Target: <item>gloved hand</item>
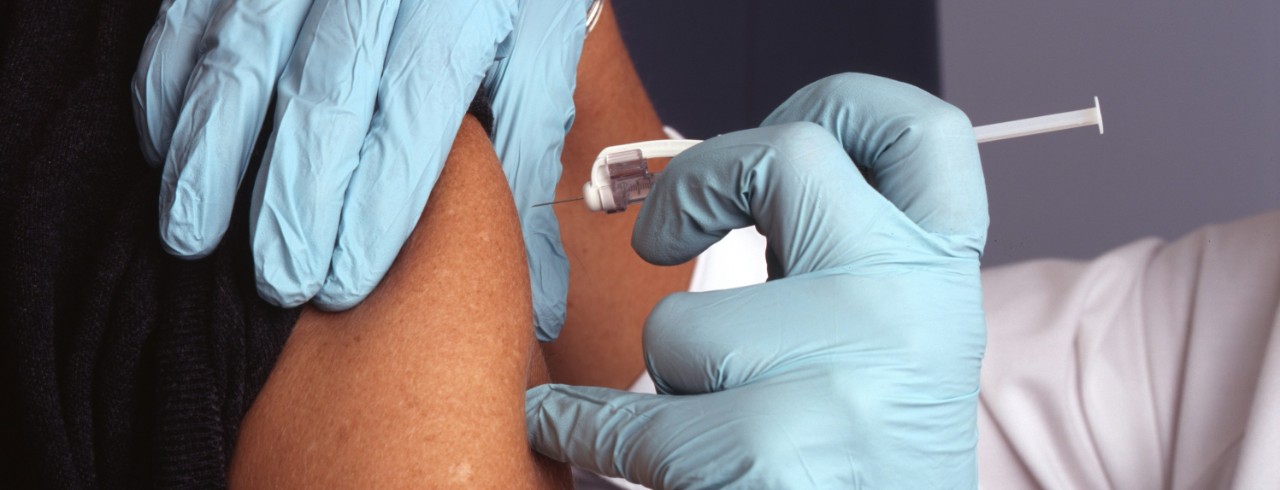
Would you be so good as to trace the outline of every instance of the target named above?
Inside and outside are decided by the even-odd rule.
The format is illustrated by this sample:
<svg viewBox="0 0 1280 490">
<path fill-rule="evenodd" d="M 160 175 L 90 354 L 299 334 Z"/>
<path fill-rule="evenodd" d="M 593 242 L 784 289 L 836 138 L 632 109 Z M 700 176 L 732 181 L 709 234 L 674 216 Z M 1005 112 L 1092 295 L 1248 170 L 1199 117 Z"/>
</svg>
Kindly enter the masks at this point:
<svg viewBox="0 0 1280 490">
<path fill-rule="evenodd" d="M 555 190 L 561 174 L 561 154 L 565 137 L 574 119 L 573 93 L 576 84 L 577 66 L 584 40 L 585 14 L 591 0 L 524 0 L 510 41 L 511 51 L 489 71 L 482 88 L 489 97 L 496 115 L 492 139 L 512 191 L 521 222 L 532 283 L 537 338 L 541 341 L 555 340 L 564 322 L 568 287 L 568 262 L 561 243 L 557 221 L 552 206 L 533 206 L 555 200 Z"/>
<path fill-rule="evenodd" d="M 634 230 L 633 247 L 644 259 L 657 264 L 677 264 L 693 258 L 735 228 L 753 224 L 768 238 L 769 283 L 730 290 L 675 294 L 663 300 L 648 317 L 644 337 L 646 362 L 660 395 L 644 395 L 599 388 L 544 385 L 527 392 L 526 418 L 533 447 L 552 458 L 659 488 L 971 488 L 976 486 L 976 425 L 979 370 L 986 340 L 978 266 L 988 224 L 984 186 L 973 129 L 961 111 L 911 86 L 869 75 L 830 76 L 799 91 L 766 120 L 763 127 L 712 138 L 673 159 L 645 202 Z M 865 181 L 854 164 L 870 169 L 879 191 Z"/>
<path fill-rule="evenodd" d="M 356 305 L 378 284 L 415 225 L 441 169 L 466 108 L 496 58 L 508 57 L 490 92 L 543 90 L 542 99 L 526 107 L 505 106 L 496 116 L 512 129 L 527 129 L 520 142 L 552 152 L 509 150 L 499 153 L 510 173 L 517 169 L 538 175 L 516 189 L 518 196 L 552 193 L 559 167 L 558 152 L 572 113 L 572 78 L 552 74 L 574 73 L 583 38 L 587 1 L 515 0 L 167 0 L 146 43 L 133 86 L 135 113 L 147 160 L 164 166 L 160 204 L 160 233 L 171 254 L 195 258 L 211 253 L 227 229 L 235 196 L 273 93 L 277 92 L 273 130 L 256 183 L 249 216 L 259 294 L 279 306 L 296 306 L 313 298 L 322 309 L 341 310 Z M 564 294 L 551 286 L 535 283 L 542 318 L 557 318 L 545 305 L 563 309 Z M 547 267 L 535 260 L 541 271 L 556 268 L 554 256 Z M 554 253 L 555 248 L 543 245 L 536 254 Z M 545 232 L 549 225 L 540 221 L 531 227 Z M 557 124 L 530 125 L 527 120 Z"/>
</svg>

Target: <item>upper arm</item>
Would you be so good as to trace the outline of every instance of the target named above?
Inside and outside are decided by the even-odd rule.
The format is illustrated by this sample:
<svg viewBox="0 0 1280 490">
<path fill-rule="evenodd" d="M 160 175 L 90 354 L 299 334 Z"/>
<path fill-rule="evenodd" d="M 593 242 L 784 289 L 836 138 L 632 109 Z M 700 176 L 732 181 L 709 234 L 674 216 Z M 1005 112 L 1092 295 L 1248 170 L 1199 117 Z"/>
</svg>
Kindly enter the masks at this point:
<svg viewBox="0 0 1280 490">
<path fill-rule="evenodd" d="M 346 312 L 328 313 L 306 308 L 266 384 L 243 423 L 229 477 L 233 485 L 330 487 L 337 486 L 377 487 L 452 484 L 470 487 L 498 486 L 524 488 L 563 486 L 568 476 L 565 468 L 536 455 L 528 447 L 523 415 L 524 392 L 532 377 L 546 378 L 533 334 L 529 280 L 520 230 L 510 192 L 493 151 L 477 122 L 467 117 L 419 223 L 383 282 L 362 304 Z"/>
</svg>

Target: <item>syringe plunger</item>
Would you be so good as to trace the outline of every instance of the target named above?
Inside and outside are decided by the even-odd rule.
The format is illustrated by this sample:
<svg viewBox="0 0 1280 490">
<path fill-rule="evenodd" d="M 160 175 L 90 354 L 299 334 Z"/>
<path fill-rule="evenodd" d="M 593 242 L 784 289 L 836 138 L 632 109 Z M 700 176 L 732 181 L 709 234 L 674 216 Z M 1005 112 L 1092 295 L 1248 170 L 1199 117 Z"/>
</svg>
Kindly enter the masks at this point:
<svg viewBox="0 0 1280 490">
<path fill-rule="evenodd" d="M 976 138 L 978 143 L 983 143 L 1086 126 L 1098 125 L 1100 135 L 1103 133 L 1103 126 L 1100 105 L 1098 98 L 1094 97 L 1095 106 L 1091 108 L 982 126 L 974 128 Z"/>
</svg>

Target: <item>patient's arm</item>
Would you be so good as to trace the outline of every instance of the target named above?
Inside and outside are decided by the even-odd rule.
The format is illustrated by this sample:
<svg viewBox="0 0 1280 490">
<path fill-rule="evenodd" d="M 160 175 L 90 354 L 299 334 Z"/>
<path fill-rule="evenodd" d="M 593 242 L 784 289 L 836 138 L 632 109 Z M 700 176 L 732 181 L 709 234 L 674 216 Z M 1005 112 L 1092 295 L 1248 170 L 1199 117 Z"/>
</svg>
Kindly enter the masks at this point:
<svg viewBox="0 0 1280 490">
<path fill-rule="evenodd" d="M 570 285 L 566 323 L 557 342 L 544 344 L 552 376 L 559 383 L 627 388 L 644 369 L 641 340 L 644 320 L 654 305 L 665 295 L 688 288 L 693 263 L 672 267 L 656 267 L 643 262 L 630 248 L 631 231 L 640 206 L 633 205 L 627 212 L 613 215 L 588 212 L 579 202 L 555 206 L 567 257 L 570 262 Z M 660 121 L 641 84 L 619 33 L 608 1 L 595 30 L 588 36 L 581 58 L 575 95 L 576 119 L 565 143 L 563 174 L 557 190 L 557 199 L 581 197 L 581 185 L 588 179 L 590 167 L 597 153 L 606 146 L 665 138 Z"/>
<path fill-rule="evenodd" d="M 267 383 L 241 426 L 230 477 L 233 486 L 357 487 L 438 486 L 525 488 L 567 486 L 567 469 L 528 450 L 523 413 L 525 387 L 546 382 L 546 370 L 533 338 L 528 278 L 516 216 L 509 197 L 475 207 L 476 196 L 510 195 L 490 144 L 471 118 L 466 119 L 420 223 L 385 279 L 367 300 L 348 312 L 330 314 L 307 308 L 301 317 Z M 656 268 L 641 261 L 628 246 L 636 211 L 610 216 L 586 212 L 571 204 L 557 209 L 572 270 L 567 323 L 558 342 L 545 345 L 558 381 L 625 388 L 643 369 L 640 338 L 644 317 L 660 297 L 686 287 L 692 267 Z M 595 154 L 604 146 L 664 137 L 659 120 L 640 85 L 608 7 L 584 46 L 576 95 L 577 121 L 566 142 L 564 177 L 557 192 L 565 198 L 579 192 Z M 618 277 L 630 277 L 626 291 L 590 286 L 612 282 Z"/>
<path fill-rule="evenodd" d="M 468 115 L 460 129 L 442 175 L 414 232 L 380 286 L 360 306 L 343 313 L 325 313 L 308 307 L 303 312 L 261 394 L 256 399 L 241 428 L 230 474 L 231 485 L 273 488 L 389 487 L 544 488 L 567 486 L 567 469 L 529 451 L 523 412 L 525 387 L 546 382 L 546 371 L 533 334 L 529 279 L 517 218 L 509 190 L 491 146 L 477 122 Z"/>
</svg>

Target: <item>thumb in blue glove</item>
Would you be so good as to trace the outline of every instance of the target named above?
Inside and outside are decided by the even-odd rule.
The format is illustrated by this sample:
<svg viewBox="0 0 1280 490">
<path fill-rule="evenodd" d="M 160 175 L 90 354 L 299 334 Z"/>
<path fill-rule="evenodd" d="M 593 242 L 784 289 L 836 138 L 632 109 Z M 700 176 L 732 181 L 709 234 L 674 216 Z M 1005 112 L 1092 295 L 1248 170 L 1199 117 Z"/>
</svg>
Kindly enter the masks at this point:
<svg viewBox="0 0 1280 490">
<path fill-rule="evenodd" d="M 568 285 L 568 262 L 562 246 L 556 216 L 549 206 L 534 207 L 536 203 L 552 201 L 561 172 L 561 156 L 564 140 L 574 118 L 573 94 L 576 83 L 577 67 L 585 37 L 587 1 L 525 0 L 514 30 L 506 45 L 511 50 L 490 69 L 483 85 L 495 112 L 493 140 L 519 212 L 530 271 L 535 317 L 535 332 L 539 341 L 554 341 L 564 323 Z"/>
<path fill-rule="evenodd" d="M 976 483 L 976 400 L 985 333 L 978 265 L 987 227 L 985 194 L 973 131 L 963 113 L 914 87 L 867 75 L 838 75 L 803 88 L 766 120 L 765 127 L 715 137 L 674 158 L 645 203 L 633 234 L 633 248 L 650 263 L 670 264 L 688 261 L 735 228 L 753 224 L 767 237 L 772 280 L 762 285 L 715 292 L 674 294 L 661 302 L 648 319 L 644 339 L 647 364 L 660 395 L 640 395 L 605 389 L 546 385 L 528 391 L 526 413 L 532 445 L 550 457 L 659 488 L 905 488 L 974 487 Z M 854 165 L 866 166 L 879 183 L 879 192 L 864 180 Z"/>
</svg>

